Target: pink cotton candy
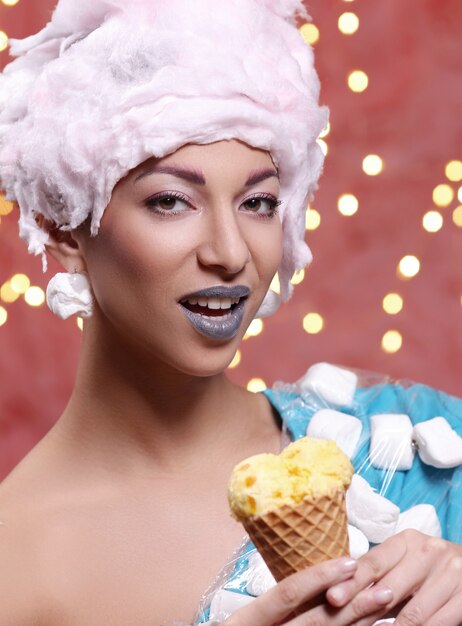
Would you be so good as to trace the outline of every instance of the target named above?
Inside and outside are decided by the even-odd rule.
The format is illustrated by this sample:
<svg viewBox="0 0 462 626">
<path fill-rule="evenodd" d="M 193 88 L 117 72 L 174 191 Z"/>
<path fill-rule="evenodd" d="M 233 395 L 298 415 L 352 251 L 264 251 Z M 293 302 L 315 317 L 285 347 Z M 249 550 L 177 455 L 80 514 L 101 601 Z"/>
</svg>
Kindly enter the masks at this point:
<svg viewBox="0 0 462 626">
<path fill-rule="evenodd" d="M 64 230 L 76 228 L 91 215 L 91 231 L 95 236 L 115 184 L 130 170 L 151 156 L 162 157 L 189 143 L 205 144 L 224 139 L 237 139 L 270 152 L 280 172 L 284 247 L 280 274 L 283 300 L 290 296 L 290 276 L 312 259 L 304 240 L 306 205 L 316 188 L 324 157 L 315 140 L 327 124 L 328 108 L 319 106 L 319 81 L 313 66 L 313 53 L 294 25 L 296 15 L 307 17 L 301 0 L 112 0 L 60 0 L 50 23 L 38 34 L 21 41 L 13 41 L 11 51 L 18 56 L 0 75 L 0 179 L 9 199 L 18 201 L 20 208 L 20 232 L 32 253 L 43 254 L 48 235 L 36 225 L 35 215 L 42 214 Z"/>
</svg>

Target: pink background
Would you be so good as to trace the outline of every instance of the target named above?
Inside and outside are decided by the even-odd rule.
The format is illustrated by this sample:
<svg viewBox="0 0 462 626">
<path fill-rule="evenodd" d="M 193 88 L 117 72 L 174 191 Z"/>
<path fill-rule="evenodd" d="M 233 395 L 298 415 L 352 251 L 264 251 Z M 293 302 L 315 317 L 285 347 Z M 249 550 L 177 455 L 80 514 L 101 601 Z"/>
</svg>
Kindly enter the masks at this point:
<svg viewBox="0 0 462 626">
<path fill-rule="evenodd" d="M 422 216 L 432 208 L 432 188 L 441 183 L 449 183 L 456 193 L 462 182 L 449 182 L 445 177 L 445 163 L 462 157 L 462 48 L 459 26 L 462 20 L 462 3 L 458 0 L 355 0 L 310 0 L 309 9 L 322 35 L 315 46 L 317 66 L 322 82 L 322 101 L 330 106 L 332 130 L 327 139 L 329 151 L 320 189 L 313 205 L 322 217 L 320 228 L 306 234 L 316 259 L 290 303 L 266 323 L 262 334 L 243 343 L 241 364 L 229 373 L 233 379 L 243 384 L 256 375 L 270 384 L 277 380 L 292 380 L 300 376 L 310 364 L 321 360 L 383 372 L 423 382 L 462 396 L 461 366 L 462 348 L 461 320 L 462 270 L 461 230 L 452 222 L 452 212 L 461 202 L 456 199 L 448 207 L 439 209 L 444 218 L 443 228 L 433 235 L 422 228 Z M 0 329 L 0 479 L 43 436 L 62 411 L 72 387 L 81 335 L 74 320 L 60 322 L 44 307 L 30 308 L 21 297 L 14 304 L 0 303 L 8 311 L 8 320 Z M 29 256 L 17 236 L 17 214 L 13 213 L 0 219 L 0 286 L 18 272 L 26 273 L 34 284 L 45 288 L 47 280 L 58 267 L 50 261 L 50 272 L 44 277 L 38 259 Z M 0 29 L 12 37 L 23 37 L 41 28 L 49 18 L 54 1 L 21 0 L 15 7 L 0 6 Z M 421 260 L 421 272 L 406 282 L 396 276 L 398 260 L 411 253 Z M 341 34 L 336 22 L 343 11 L 354 11 L 360 19 L 360 28 L 352 37 Z M 369 75 L 369 88 L 359 95 L 348 90 L 346 78 L 352 69 L 361 69 Z M 362 158 L 372 152 L 384 158 L 384 172 L 375 178 L 365 175 L 361 168 Z M 354 193 L 360 201 L 359 212 L 346 218 L 337 211 L 337 198 L 344 193 Z M 381 336 L 392 328 L 403 334 L 403 346 L 396 354 L 386 354 L 381 347 Z M 320 312 L 326 322 L 323 332 L 309 336 L 302 328 L 303 317 L 310 311 Z M 404 297 L 404 309 L 394 317 L 383 312 L 382 298 L 392 290 Z M 4 66 L 9 54 L 2 52 L 0 62 Z"/>
</svg>

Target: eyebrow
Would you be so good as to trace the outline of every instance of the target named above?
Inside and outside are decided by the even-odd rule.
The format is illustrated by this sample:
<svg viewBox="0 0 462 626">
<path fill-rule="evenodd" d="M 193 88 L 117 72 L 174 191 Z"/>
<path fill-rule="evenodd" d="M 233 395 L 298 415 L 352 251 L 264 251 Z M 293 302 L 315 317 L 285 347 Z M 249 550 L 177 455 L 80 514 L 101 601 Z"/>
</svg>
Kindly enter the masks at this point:
<svg viewBox="0 0 462 626">
<path fill-rule="evenodd" d="M 206 181 L 204 175 L 200 171 L 177 167 L 175 166 L 158 166 L 158 165 L 149 168 L 138 175 L 133 182 L 136 182 L 146 176 L 153 174 L 169 174 L 185 180 L 194 184 L 201 185 L 205 185 Z M 278 172 L 272 168 L 267 168 L 265 169 L 256 171 L 251 173 L 245 185 L 247 188 L 271 177 L 275 177 L 279 179 Z"/>
</svg>

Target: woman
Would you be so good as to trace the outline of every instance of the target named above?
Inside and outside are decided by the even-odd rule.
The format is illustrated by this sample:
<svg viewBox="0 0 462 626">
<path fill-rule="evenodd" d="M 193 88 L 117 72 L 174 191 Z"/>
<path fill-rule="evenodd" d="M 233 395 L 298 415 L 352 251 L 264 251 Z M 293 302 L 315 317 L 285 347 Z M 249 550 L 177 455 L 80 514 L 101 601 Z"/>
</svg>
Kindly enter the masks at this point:
<svg viewBox="0 0 462 626">
<path fill-rule="evenodd" d="M 66 270 L 51 281 L 47 295 L 51 309 L 63 318 L 75 311 L 85 317 L 81 360 L 74 392 L 61 419 L 0 486 L 2 624 L 169 624 L 178 619 L 191 623 L 200 596 L 242 538 L 242 528 L 229 517 L 225 493 L 232 467 L 247 455 L 280 449 L 281 436 L 279 415 L 264 395 L 254 395 L 231 384 L 223 374 L 253 317 L 276 309 L 274 295 L 266 295 L 273 275 L 279 270 L 284 300 L 290 295 L 289 280 L 294 270 L 310 260 L 303 240 L 306 199 L 314 192 L 323 160 L 314 140 L 326 123 L 326 111 L 317 104 L 319 89 L 310 51 L 294 27 L 293 18 L 304 9 L 297 0 L 172 1 L 118 0 L 76 3 L 62 0 L 45 31 L 12 47 L 19 58 L 6 70 L 1 91 L 11 94 L 2 111 L 2 184 L 21 209 L 20 230 L 31 251 L 44 257 L 45 248 Z M 389 540 L 357 563 L 349 558 L 332 561 L 287 579 L 227 620 L 230 626 L 266 626 L 277 623 L 370 624 L 416 592 L 402 610 L 402 623 L 457 623 L 462 613 L 459 583 L 451 572 L 460 566 L 462 551 L 458 545 L 409 532 Z M 327 589 L 327 603 L 291 622 L 292 610 Z M 423 563 L 415 568 L 416 552 Z"/>
</svg>

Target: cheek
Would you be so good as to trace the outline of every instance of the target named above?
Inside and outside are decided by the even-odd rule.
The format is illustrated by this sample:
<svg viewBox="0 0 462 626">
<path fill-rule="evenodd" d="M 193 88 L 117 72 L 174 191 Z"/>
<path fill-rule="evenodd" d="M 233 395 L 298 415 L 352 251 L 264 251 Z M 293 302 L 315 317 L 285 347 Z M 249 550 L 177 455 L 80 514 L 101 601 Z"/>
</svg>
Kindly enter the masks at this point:
<svg viewBox="0 0 462 626">
<path fill-rule="evenodd" d="M 275 223 L 270 225 L 266 230 L 256 229 L 257 231 L 252 239 L 251 249 L 253 258 L 258 272 L 262 279 L 268 280 L 272 278 L 278 269 L 282 258 L 283 246 L 283 237 L 282 226 L 279 220 Z"/>
</svg>

